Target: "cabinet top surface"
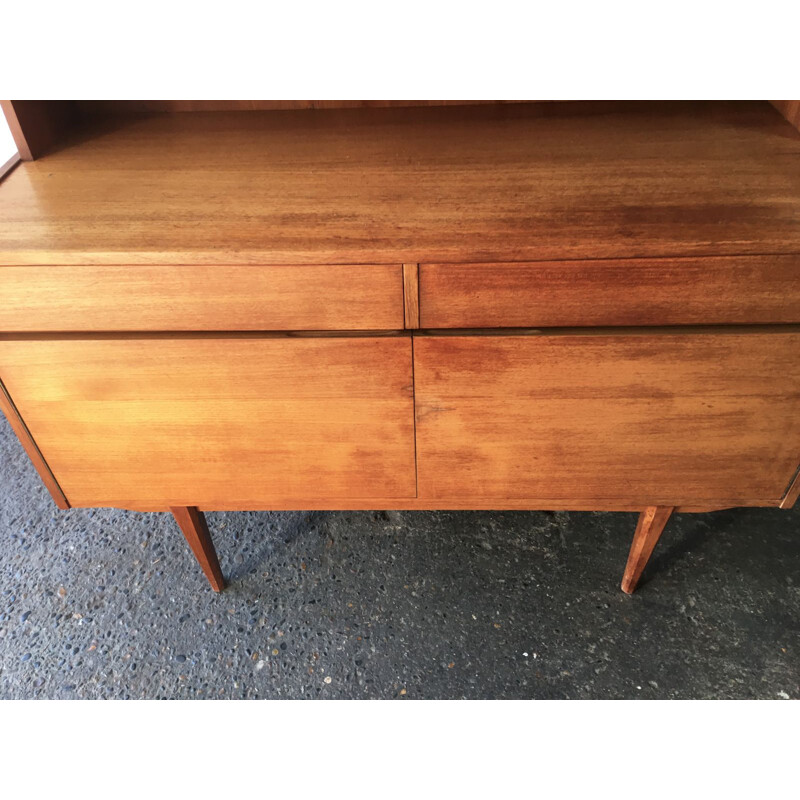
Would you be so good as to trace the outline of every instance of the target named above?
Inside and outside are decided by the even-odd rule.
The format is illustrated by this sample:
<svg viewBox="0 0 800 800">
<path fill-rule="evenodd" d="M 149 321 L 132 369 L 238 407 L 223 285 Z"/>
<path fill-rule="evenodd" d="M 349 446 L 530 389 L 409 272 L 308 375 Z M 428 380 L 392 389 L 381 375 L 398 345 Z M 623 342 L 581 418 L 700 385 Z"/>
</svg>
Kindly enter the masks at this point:
<svg viewBox="0 0 800 800">
<path fill-rule="evenodd" d="M 379 110 L 179 113 L 99 118 L 51 155 L 18 166 L 0 185 L 0 264 L 143 264 L 372 263 L 531 260 L 800 253 L 800 135 L 766 102 L 700 104 L 660 102 L 610 110 L 570 104 Z"/>
</svg>

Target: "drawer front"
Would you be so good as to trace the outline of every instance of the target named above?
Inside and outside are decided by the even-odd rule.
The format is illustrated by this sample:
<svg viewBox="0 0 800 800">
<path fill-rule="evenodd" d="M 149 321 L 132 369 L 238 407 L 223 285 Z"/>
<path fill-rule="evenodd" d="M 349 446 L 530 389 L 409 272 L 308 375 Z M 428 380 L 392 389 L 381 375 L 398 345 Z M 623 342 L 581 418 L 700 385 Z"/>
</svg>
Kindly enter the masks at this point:
<svg viewBox="0 0 800 800">
<path fill-rule="evenodd" d="M 800 323 L 800 256 L 771 256 L 765 257 L 654 259 L 482 264 L 422 264 L 419 271 L 421 328 L 472 328 L 574 326 L 638 326 L 700 324 Z"/>
<path fill-rule="evenodd" d="M 287 507 L 305 508 L 304 501 L 329 498 L 414 497 L 415 483 L 411 345 L 408 337 L 311 338 L 251 337 L 200 336 L 0 341 L 0 376 L 71 505 L 163 508 L 172 505 L 263 507 L 286 502 Z"/>
<path fill-rule="evenodd" d="M 325 265 L 321 266 L 108 266 L 0 267 L 0 331 L 19 332 L 93 331 L 366 330 L 403 329 L 402 267 L 398 265 L 369 265 L 351 266 Z"/>
<path fill-rule="evenodd" d="M 414 340 L 419 498 L 423 500 L 481 500 L 485 501 L 528 500 L 531 507 L 614 507 L 620 504 L 721 506 L 778 504 L 797 467 L 800 445 L 800 332 L 765 333 L 584 334 L 512 336 L 420 336 Z"/>
</svg>

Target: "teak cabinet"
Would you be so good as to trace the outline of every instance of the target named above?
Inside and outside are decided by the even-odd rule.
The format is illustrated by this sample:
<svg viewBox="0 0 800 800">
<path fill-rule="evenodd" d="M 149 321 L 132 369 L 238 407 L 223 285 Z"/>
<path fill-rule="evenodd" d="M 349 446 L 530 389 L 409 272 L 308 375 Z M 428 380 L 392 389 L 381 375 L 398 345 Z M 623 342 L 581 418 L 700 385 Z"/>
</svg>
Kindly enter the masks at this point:
<svg viewBox="0 0 800 800">
<path fill-rule="evenodd" d="M 202 511 L 216 509 L 525 508 L 641 511 L 622 588 L 632 592 L 673 509 L 701 511 L 732 506 L 791 506 L 800 490 L 800 136 L 768 103 L 534 104 L 308 110 L 238 110 L 237 104 L 210 104 L 186 114 L 180 104 L 12 102 L 4 104 L 29 161 L 8 172 L 0 189 L 0 404 L 60 508 L 98 506 L 172 511 L 215 590 L 225 585 Z"/>
</svg>

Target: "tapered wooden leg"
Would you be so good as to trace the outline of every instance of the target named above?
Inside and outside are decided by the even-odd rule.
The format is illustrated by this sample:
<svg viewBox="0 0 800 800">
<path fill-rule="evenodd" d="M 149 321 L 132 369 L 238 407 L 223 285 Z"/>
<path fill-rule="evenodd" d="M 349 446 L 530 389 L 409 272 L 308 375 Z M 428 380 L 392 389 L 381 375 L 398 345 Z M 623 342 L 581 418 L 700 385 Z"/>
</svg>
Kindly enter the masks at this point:
<svg viewBox="0 0 800 800">
<path fill-rule="evenodd" d="M 634 592 L 645 567 L 661 535 L 663 530 L 675 507 L 659 506 L 652 506 L 647 508 L 640 514 L 621 585 L 622 590 L 630 595 Z"/>
<path fill-rule="evenodd" d="M 195 507 L 171 507 L 170 510 L 183 533 L 214 591 L 219 592 L 224 589 L 225 583 L 218 559 L 203 513 Z"/>
</svg>

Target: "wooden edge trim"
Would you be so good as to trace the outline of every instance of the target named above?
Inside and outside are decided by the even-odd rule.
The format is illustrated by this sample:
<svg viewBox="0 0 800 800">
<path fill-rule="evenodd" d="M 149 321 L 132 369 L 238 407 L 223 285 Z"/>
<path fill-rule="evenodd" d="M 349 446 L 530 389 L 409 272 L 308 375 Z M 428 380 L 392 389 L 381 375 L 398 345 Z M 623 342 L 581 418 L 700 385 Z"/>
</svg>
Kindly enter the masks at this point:
<svg viewBox="0 0 800 800">
<path fill-rule="evenodd" d="M 30 432 L 2 382 L 0 380 L 0 408 L 4 413 L 10 424 L 56 504 L 60 509 L 65 510 L 71 507 L 64 493 L 34 440 Z"/>
<path fill-rule="evenodd" d="M 656 335 L 690 336 L 705 335 L 721 336 L 746 334 L 775 336 L 800 333 L 800 324 L 788 323 L 742 325 L 700 325 L 636 327 L 578 327 L 451 329 L 414 329 L 414 338 L 473 337 L 539 337 L 544 338 L 567 337 L 648 337 Z M 371 338 L 401 338 L 409 335 L 405 329 L 347 330 L 239 330 L 177 330 L 163 331 L 129 330 L 43 331 L 14 331 L 0 330 L 0 341 L 38 341 L 52 339 L 55 334 L 63 340 L 154 339 L 232 339 Z M 13 268 L 0 265 L 0 269 Z"/>
<path fill-rule="evenodd" d="M 583 262 L 600 264 L 611 261 L 671 260 L 686 259 L 698 260 L 756 258 L 783 258 L 800 256 L 800 249 L 790 245 L 767 248 L 767 252 L 734 253 L 729 250 L 721 254 L 706 247 L 699 249 L 696 254 L 679 253 L 643 256 L 618 255 L 587 258 L 569 258 L 560 260 L 556 257 L 542 258 L 539 253 L 521 250 L 516 261 L 510 262 L 495 252 L 470 253 L 431 251 L 421 256 L 419 249 L 414 252 L 395 250 L 377 246 L 366 253 L 352 250 L 278 250 L 256 249 L 241 250 L 225 257 L 225 266 L 250 266 L 315 265 L 343 266 L 354 265 L 395 265 L 403 258 L 420 258 L 419 264 L 497 264 L 520 263 L 526 264 Z M 220 264 L 220 252 L 201 248 L 194 250 L 185 249 L 161 250 L 142 248 L 111 251 L 96 249 L 51 250 L 9 249 L 0 242 L 0 266 L 66 266 L 214 266 Z"/>
<path fill-rule="evenodd" d="M 249 100 L 154 100 L 77 100 L 80 108 L 88 113 L 105 114 L 146 113 L 176 113 L 222 111 L 279 111 L 384 108 L 404 108 L 470 106 L 546 103 L 552 103 L 561 101 L 515 100 Z"/>
<path fill-rule="evenodd" d="M 799 465 L 786 491 L 779 504 L 780 509 L 788 509 L 793 507 L 800 494 L 800 465 Z"/>
<path fill-rule="evenodd" d="M 423 510 L 452 511 L 461 510 L 484 511 L 555 511 L 582 512 L 642 512 L 643 503 L 615 502 L 578 503 L 562 501 L 528 500 L 515 501 L 459 500 L 432 500 L 409 496 L 404 498 L 322 498 L 318 499 L 278 498 L 272 500 L 200 502 L 195 506 L 202 512 L 273 511 L 308 511 L 312 510 L 329 511 Z M 76 508 L 116 508 L 139 512 L 169 512 L 171 505 L 163 503 L 146 503 L 108 498 L 94 503 L 82 502 L 71 507 Z M 730 501 L 711 504 L 682 505 L 674 508 L 674 513 L 709 513 L 733 508 L 756 507 L 775 508 L 775 500 L 769 501 Z"/>
<path fill-rule="evenodd" d="M 0 167 L 0 182 L 2 182 L 7 175 L 11 173 L 13 169 L 22 161 L 18 152 Z"/>
<path fill-rule="evenodd" d="M 0 103 L 13 138 L 17 147 L 21 160 L 30 161 L 34 160 L 32 153 L 20 123 L 12 101 L 3 99 Z"/>
<path fill-rule="evenodd" d="M 403 264 L 403 285 L 404 307 L 404 323 L 406 329 L 420 329 L 419 285 L 419 264 Z"/>
</svg>

